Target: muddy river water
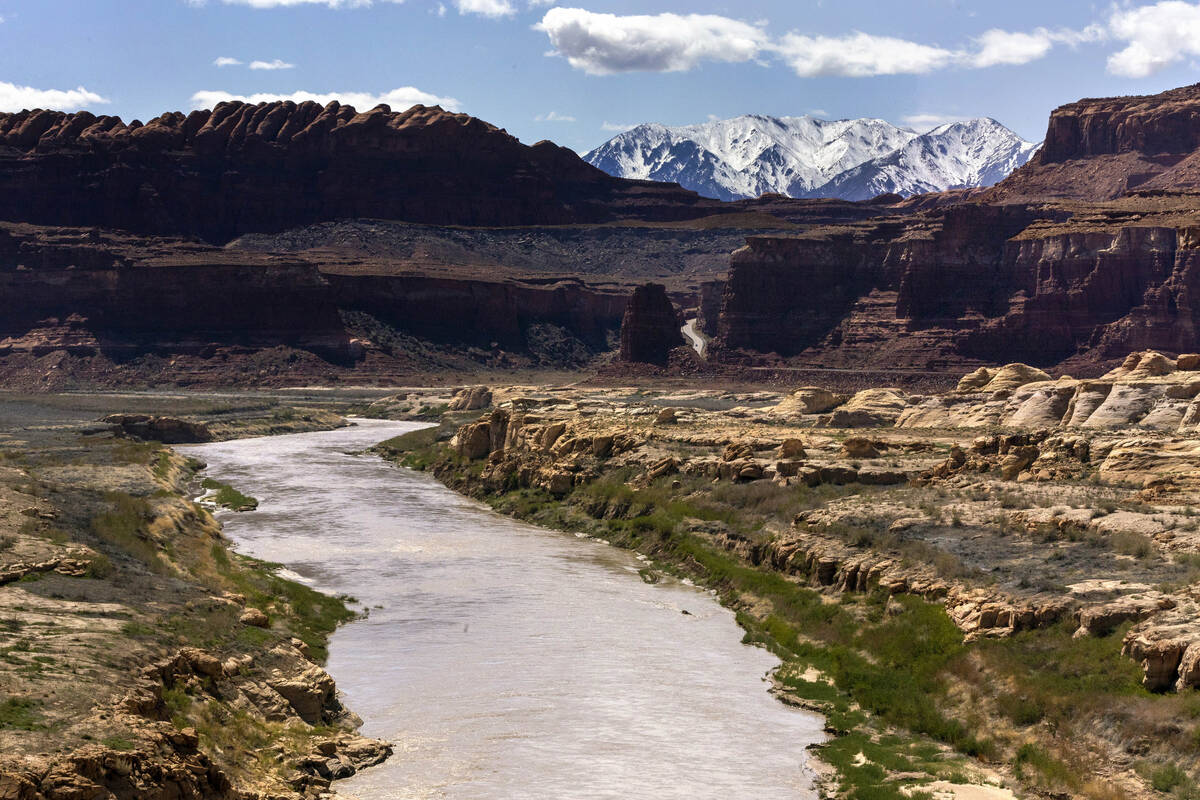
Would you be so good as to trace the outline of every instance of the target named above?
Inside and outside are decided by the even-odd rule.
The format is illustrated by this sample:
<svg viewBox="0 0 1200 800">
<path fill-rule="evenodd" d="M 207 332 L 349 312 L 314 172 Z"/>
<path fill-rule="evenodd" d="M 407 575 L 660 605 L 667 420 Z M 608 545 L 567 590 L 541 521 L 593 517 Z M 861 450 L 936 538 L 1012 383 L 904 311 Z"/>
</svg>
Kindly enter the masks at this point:
<svg viewBox="0 0 1200 800">
<path fill-rule="evenodd" d="M 823 739 L 820 717 L 783 706 L 768 693 L 764 676 L 778 662 L 762 649 L 745 646 L 732 614 L 697 588 L 674 582 L 643 583 L 635 555 L 594 541 L 511 521 L 421 475 L 355 452 L 417 425 L 364 420 L 354 427 L 328 432 L 243 440 L 185 448 L 209 463 L 208 473 L 261 500 L 258 512 L 220 515 L 226 532 L 241 552 L 284 564 L 300 578 L 325 591 L 350 594 L 370 610 L 367 618 L 343 626 L 333 637 L 328 667 L 349 706 L 365 720 L 362 733 L 395 742 L 397 752 L 388 762 L 335 785 L 337 792 L 364 800 L 544 798 L 815 798 L 805 746 Z"/>
</svg>

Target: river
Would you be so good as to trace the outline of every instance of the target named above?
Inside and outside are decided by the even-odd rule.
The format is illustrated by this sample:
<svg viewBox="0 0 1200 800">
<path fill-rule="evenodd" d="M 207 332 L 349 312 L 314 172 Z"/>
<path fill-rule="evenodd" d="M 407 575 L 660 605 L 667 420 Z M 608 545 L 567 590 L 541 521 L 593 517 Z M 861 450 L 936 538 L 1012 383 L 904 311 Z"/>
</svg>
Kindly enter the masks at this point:
<svg viewBox="0 0 1200 800">
<path fill-rule="evenodd" d="M 285 564 L 290 572 L 324 591 L 350 594 L 369 610 L 368 618 L 345 625 L 333 636 L 328 666 L 351 708 L 365 720 L 362 733 L 396 743 L 392 759 L 335 785 L 336 792 L 363 800 L 547 798 L 758 798 L 815 798 L 805 746 L 823 739 L 821 718 L 785 706 L 769 695 L 765 675 L 777 662 L 768 652 L 744 645 L 732 614 L 701 590 L 673 581 L 645 584 L 636 573 L 641 564 L 631 553 L 591 540 L 515 522 L 447 489 L 429 477 L 356 452 L 417 425 L 366 420 L 337 431 L 241 440 L 180 448 L 208 462 L 208 473 L 261 500 L 257 512 L 219 515 L 238 551 Z"/>
</svg>

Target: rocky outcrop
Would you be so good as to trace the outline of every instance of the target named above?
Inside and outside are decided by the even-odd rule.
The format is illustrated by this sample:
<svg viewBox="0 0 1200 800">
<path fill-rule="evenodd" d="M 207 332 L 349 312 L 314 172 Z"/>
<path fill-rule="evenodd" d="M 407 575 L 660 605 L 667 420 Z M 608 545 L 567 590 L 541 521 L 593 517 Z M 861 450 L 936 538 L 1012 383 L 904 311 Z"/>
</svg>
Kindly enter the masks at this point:
<svg viewBox="0 0 1200 800">
<path fill-rule="evenodd" d="M 187 234 L 222 243 L 242 233 L 277 231 L 326 220 L 371 217 L 441 224 L 501 226 L 635 219 L 683 219 L 719 212 L 721 205 L 673 185 L 613 178 L 583 162 L 574 152 L 545 141 L 527 147 L 506 132 L 476 118 L 419 105 L 398 113 L 383 105 L 360 113 L 348 105 L 284 102 L 249 104 L 225 101 L 211 110 L 166 113 L 143 124 L 82 111 L 72 114 L 39 110 L 0 115 L 0 218 L 52 225 L 104 226 L 151 234 Z"/>
<path fill-rule="evenodd" d="M 665 366 L 669 359 L 671 350 L 685 345 L 680 329 L 678 314 L 663 285 L 650 283 L 637 287 L 627 304 L 621 324 L 619 357 L 622 362 L 645 363 Z"/>
<path fill-rule="evenodd" d="M 1200 159 L 1196 158 L 1200 142 L 1200 130 L 1195 123 L 1200 110 L 1200 84 L 1170 90 L 1156 95 L 1086 99 L 1057 108 L 1051 115 L 1044 142 L 1037 155 L 983 197 L 990 199 L 1038 198 L 1055 197 L 1093 201 L 1114 198 L 1131 191 L 1193 190 L 1200 187 Z"/>
<path fill-rule="evenodd" d="M 772 408 L 771 413 L 784 419 L 792 419 L 806 415 L 823 413 L 846 402 L 847 397 L 820 387 L 805 387 L 794 391 Z"/>
<path fill-rule="evenodd" d="M 105 417 L 100 421 L 116 427 L 122 434 L 147 441 L 156 441 L 166 444 L 199 443 L 212 441 L 213 435 L 205 423 L 172 417 L 138 414 L 113 414 Z"/>
<path fill-rule="evenodd" d="M 1196 264 L 1200 225 L 1191 196 L 1200 189 L 1200 136 L 1195 120 L 1200 111 L 1200 84 L 1150 96 L 1082 100 L 1054 111 L 1043 147 L 1031 161 L 990 191 L 908 206 L 914 216 L 816 229 L 797 236 L 754 236 L 732 256 L 713 356 L 767 367 L 780 357 L 793 366 L 814 362 L 823 367 L 936 370 L 1023 361 L 1035 367 L 1106 365 L 1136 350 L 1155 349 L 1174 354 L 1200 350 L 1200 311 L 1193 298 L 1200 294 Z"/>
<path fill-rule="evenodd" d="M 285 787 L 299 796 L 315 797 L 328 790 L 331 782 L 383 761 L 392 753 L 391 745 L 355 734 L 356 720 L 337 700 L 333 680 L 323 669 L 306 661 L 303 642 L 280 643 L 265 655 L 261 666 L 249 655 L 222 659 L 207 651 L 189 647 L 142 669 L 136 684 L 110 712 L 125 724 L 133 741 L 116 749 L 98 744 L 85 746 L 65 755 L 18 756 L 0 753 L 0 795 L 15 800 L 58 800 L 69 797 L 169 800 L 186 797 L 208 800 L 237 800 L 253 794 L 256 787 L 231 779 L 229 766 L 210 754 L 193 727 L 176 727 L 163 695 L 169 689 L 195 700 L 224 704 L 253 720 L 288 723 L 306 731 L 317 725 L 328 731 L 314 740 L 312 752 L 284 764 Z"/>
<path fill-rule="evenodd" d="M 1131 429 L 1148 433 L 1192 434 L 1200 422 L 1200 374 L 1194 361 L 1186 358 L 1181 361 L 1194 369 L 1178 369 L 1177 362 L 1153 350 L 1130 354 L 1120 366 L 1095 379 L 1079 380 L 1065 376 L 1053 381 L 1021 365 L 1009 365 L 993 372 L 997 377 L 1010 376 L 1004 388 L 993 390 L 990 383 L 972 388 L 980 379 L 978 371 L 964 378 L 955 393 L 911 398 L 910 406 L 894 419 L 895 426 L 908 428 L 939 427 L 969 428 L 995 426 L 1028 430 L 1051 429 L 1085 432 Z M 1164 456 L 1190 446 L 1186 440 L 1174 443 L 1157 440 L 1140 448 L 1136 437 L 1115 444 L 1108 455 L 1131 462 L 1121 468 L 1129 471 L 1138 460 L 1133 454 L 1142 449 Z M 1113 470 L 1111 466 L 1101 466 L 1102 471 Z"/>
<path fill-rule="evenodd" d="M 488 408 L 492 405 L 493 395 L 491 390 L 483 385 L 474 387 L 465 387 L 457 392 L 448 405 L 448 411 L 468 411 Z"/>
<path fill-rule="evenodd" d="M 975 357 L 958 346 L 963 332 L 976 325 L 963 320 L 1002 313 L 1004 244 L 1036 218 L 1030 209 L 966 205 L 930 211 L 906 221 L 892 220 L 821 230 L 799 237 L 752 237 L 731 257 L 714 354 L 735 362 L 757 354 L 773 354 L 796 362 L 817 361 L 823 366 L 891 368 L 951 363 L 967 364 Z"/>
<path fill-rule="evenodd" d="M 720 315 L 725 284 L 724 280 L 713 280 L 700 283 L 697 325 L 698 329 L 707 336 L 714 337 L 718 335 Z"/>
<path fill-rule="evenodd" d="M 1200 689 L 1200 626 L 1197 622 L 1197 607 L 1194 602 L 1183 606 L 1153 616 L 1130 629 L 1123 641 L 1123 653 L 1139 662 L 1143 668 L 1143 685 L 1151 691 Z"/>
<path fill-rule="evenodd" d="M 509 279 L 498 273 L 495 278 L 431 276 L 389 270 L 383 265 L 373 269 L 360 268 L 349 273 L 333 267 L 322 269 L 322 276 L 330 285 L 330 301 L 339 308 L 363 313 L 400 331 L 429 340 L 535 353 L 565 363 L 586 361 L 591 355 L 608 349 L 608 337 L 619 328 L 629 289 L 591 286 L 579 280 L 528 281 Z M 557 333 L 560 338 L 557 342 L 546 336 Z"/>
<path fill-rule="evenodd" d="M 1114 219 L 1101 229 L 1035 219 L 1042 212 L 1030 208 L 969 205 L 929 212 L 904 222 L 891 221 L 826 231 L 799 238 L 752 237 L 733 255 L 722 308 L 719 336 L 710 352 L 727 361 L 771 364 L 779 356 L 794 365 L 816 363 L 823 367 L 937 369 L 1022 360 L 1034 368 L 1065 364 L 1076 367 L 1110 363 L 1140 349 L 1185 353 L 1200 349 L 1200 272 L 1197 268 L 1200 228 L 1179 222 L 1162 225 L 1120 223 Z"/>
<path fill-rule="evenodd" d="M 0 321 L 0 371 L 7 361 L 42 372 L 51 367 L 39 360 L 57 357 L 102 361 L 97 368 L 113 378 L 134 359 L 150 357 L 152 368 L 176 372 L 176 379 L 203 380 L 207 361 L 214 377 L 227 373 L 231 359 L 245 360 L 250 371 L 263 375 L 263 364 L 253 364 L 257 354 L 277 347 L 307 353 L 303 359 L 280 353 L 275 358 L 301 374 L 363 369 L 364 362 L 385 369 L 409 370 L 414 350 L 419 358 L 425 343 L 458 350 L 473 348 L 502 367 L 513 354 L 545 366 L 577 366 L 611 347 L 629 292 L 624 286 L 594 288 L 574 279 L 522 280 L 498 274 L 426 275 L 387 262 L 361 261 L 324 265 L 309 256 L 215 248 L 177 239 L 138 237 L 119 232 L 0 223 L 0 300 L 9 310 Z M 181 355 L 192 359 L 186 368 L 174 362 Z"/>
</svg>

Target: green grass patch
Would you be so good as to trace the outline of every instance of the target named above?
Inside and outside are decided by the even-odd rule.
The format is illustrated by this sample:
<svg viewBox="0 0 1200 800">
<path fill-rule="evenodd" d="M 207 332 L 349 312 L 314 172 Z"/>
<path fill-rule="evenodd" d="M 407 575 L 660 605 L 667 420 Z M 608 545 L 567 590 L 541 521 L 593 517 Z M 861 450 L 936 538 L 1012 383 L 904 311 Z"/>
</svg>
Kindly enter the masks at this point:
<svg viewBox="0 0 1200 800">
<path fill-rule="evenodd" d="M 107 492 L 104 497 L 107 508 L 94 515 L 90 522 L 91 533 L 117 551 L 111 555 L 127 555 L 141 562 L 153 572 L 166 575 L 170 570 L 168 564 L 163 560 L 161 551 L 146 533 L 146 525 L 153 517 L 152 507 L 145 498 L 136 497 L 123 492 Z"/>
<path fill-rule="evenodd" d="M 126 736 L 118 735 L 106 737 L 100 740 L 103 745 L 113 750 L 125 752 L 133 750 L 136 746 L 134 742 Z"/>
<path fill-rule="evenodd" d="M 34 701 L 22 698 L 8 698 L 0 702 L 0 729 L 9 729 L 30 731 L 37 730 L 42 727 L 38 722 L 38 718 L 35 712 L 36 705 Z"/>
<path fill-rule="evenodd" d="M 219 506 L 236 512 L 253 511 L 258 507 L 258 500 L 242 493 L 230 485 L 211 478 L 204 478 L 201 483 L 201 487 L 214 493 L 210 499 Z"/>
</svg>

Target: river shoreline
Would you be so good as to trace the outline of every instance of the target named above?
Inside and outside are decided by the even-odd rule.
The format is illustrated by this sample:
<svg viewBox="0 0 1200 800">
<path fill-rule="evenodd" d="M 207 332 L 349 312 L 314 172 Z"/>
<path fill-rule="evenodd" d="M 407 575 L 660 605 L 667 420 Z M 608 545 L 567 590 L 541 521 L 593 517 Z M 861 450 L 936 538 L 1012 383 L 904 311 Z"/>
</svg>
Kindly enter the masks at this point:
<svg viewBox="0 0 1200 800">
<path fill-rule="evenodd" d="M 740 550 L 746 541 L 739 527 L 761 525 L 761 506 L 767 499 L 792 494 L 769 484 L 766 497 L 750 493 L 754 484 L 720 490 L 732 499 L 725 504 L 704 500 L 691 504 L 683 497 L 709 498 L 707 481 L 654 472 L 657 455 L 646 462 L 651 474 L 640 476 L 614 457 L 632 443 L 628 419 L 618 416 L 613 430 L 600 427 L 597 435 L 572 436 L 569 427 L 515 409 L 485 413 L 478 423 L 453 424 L 390 441 L 376 449 L 391 461 L 431 473 L 443 484 L 504 514 L 542 527 L 584 535 L 645 555 L 647 573 L 678 576 L 715 591 L 723 605 L 735 612 L 746 642 L 760 645 L 785 661 L 773 674 L 773 695 L 784 704 L 821 714 L 832 740 L 811 747 L 821 764 L 822 797 L 906 797 L 929 790 L 958 797 L 1012 798 L 1002 775 L 931 738 L 898 730 L 845 695 L 835 682 L 840 659 L 858 659 L 845 649 L 828 648 L 810 634 L 828 627 L 832 614 L 861 605 L 867 616 L 837 622 L 854 627 L 838 636 L 877 636 L 903 647 L 906 638 L 927 636 L 926 627 L 953 649 L 961 639 L 939 607 L 903 597 L 888 602 L 887 594 L 824 596 L 768 567 L 749 563 Z M 910 680 L 901 667 L 895 673 L 866 659 L 854 668 L 873 670 L 870 680 L 897 684 Z M 546 436 L 557 434 L 568 456 L 546 462 Z M 491 447 L 472 452 L 477 430 L 490 430 Z M 570 460 L 569 453 L 582 450 L 600 458 Z M 780 608 L 789 609 L 790 618 L 778 616 Z M 616 466 L 605 468 L 610 454 Z"/>
<path fill-rule="evenodd" d="M 654 774 L 661 774 L 665 785 L 679 785 L 661 796 L 718 796 L 719 788 L 754 787 L 760 797 L 812 796 L 800 771 L 788 779 L 789 752 L 803 753 L 794 743 L 800 735 L 822 738 L 821 721 L 779 705 L 756 677 L 777 660 L 739 644 L 733 618 L 703 592 L 670 582 L 655 586 L 646 584 L 635 574 L 640 563 L 621 550 L 552 531 L 518 526 L 418 474 L 399 481 L 393 465 L 344 455 L 361 445 L 346 443 L 329 450 L 319 463 L 331 476 L 337 463 L 339 491 L 350 492 L 359 510 L 368 499 L 358 487 L 369 476 L 373 491 L 409 504 L 408 517 L 434 507 L 450 541 L 479 541 L 461 554 L 449 556 L 459 576 L 471 575 L 482 584 L 499 581 L 486 597 L 502 590 L 505 604 L 491 612 L 475 604 L 465 620 L 478 644 L 454 635 L 448 642 L 435 636 L 438 648 L 467 648 L 450 662 L 470 664 L 477 647 L 506 641 L 516 660 L 478 674 L 464 672 L 457 684 L 476 685 L 481 678 L 501 681 L 489 693 L 484 686 L 472 692 L 473 718 L 501 698 L 497 720 L 509 719 L 514 738 L 452 740 L 451 750 L 466 743 L 493 754 L 501 741 L 505 760 L 525 761 L 528 790 L 554 797 L 567 790 L 577 797 L 607 797 L 608 788 L 578 784 L 579 776 L 559 760 L 578 749 L 578 758 L 597 758 L 603 750 L 613 751 L 598 763 L 612 772 L 606 783 L 633 791 L 648 791 Z M 359 588 L 353 593 L 372 610 L 367 620 L 340 627 L 332 642 L 329 669 L 347 696 L 347 703 L 366 719 L 363 733 L 396 740 L 399 754 L 381 767 L 360 774 L 338 789 L 362 797 L 388 796 L 384 783 L 425 778 L 410 773 L 411 746 L 426 747 L 424 758 L 435 764 L 449 751 L 424 743 L 408 729 L 434 719 L 408 708 L 404 738 L 396 738 L 375 715 L 373 703 L 394 707 L 409 690 L 403 682 L 386 689 L 387 662 L 365 657 L 365 644 L 377 649 L 396 639 L 383 633 L 399 621 L 400 607 L 373 588 L 363 572 L 352 565 L 368 551 L 374 568 L 401 574 L 418 560 L 426 571 L 446 556 L 432 553 L 435 543 L 417 530 L 407 534 L 404 522 L 388 517 L 389 537 L 406 555 L 398 559 L 373 551 L 370 538 L 352 535 L 334 517 L 321 514 L 297 496 L 305 515 L 316 514 L 325 540 L 341 542 L 343 569 L 352 569 Z M 202 447 L 210 463 L 210 473 L 261 499 L 260 511 L 226 521 L 229 536 L 252 555 L 281 561 L 274 549 L 286 546 L 270 530 L 284 531 L 286 508 L 271 503 L 272 492 L 255 482 L 268 472 L 266 465 L 229 472 L 228 463 L 213 453 L 246 446 L 244 442 Z M 313 561 L 305 535 L 289 522 L 287 545 L 291 553 L 290 567 L 314 578 L 319 588 L 342 590 L 339 567 Z M 409 667 L 405 681 L 436 697 L 439 691 L 457 692 L 454 686 L 436 678 L 446 668 L 406 650 Z M 448 797 L 507 797 L 516 783 L 506 788 L 501 780 L 450 771 L 446 773 L 465 782 Z M 449 606 L 466 601 L 456 583 L 448 588 L 429 585 L 407 602 L 430 613 L 429 597 L 442 598 L 437 605 Z M 491 539 L 505 553 L 493 578 L 472 572 L 479 547 Z M 504 696 L 515 689 L 519 696 L 545 697 L 533 707 L 560 708 L 558 712 L 538 711 L 534 719 L 518 721 Z M 640 706 L 656 707 L 674 704 L 681 729 L 645 716 Z M 567 731 L 585 731 L 576 724 L 554 731 L 577 713 L 581 719 L 606 720 L 595 738 Z M 542 603 L 557 597 L 571 609 L 565 618 L 548 605 L 535 612 L 521 610 L 527 602 Z M 694 761 L 699 752 L 710 765 L 704 789 L 689 784 L 699 779 Z M 369 439 L 371 422 L 364 422 L 359 431 L 344 428 L 335 438 Z M 585 666 L 590 680 L 584 684 L 562 680 Z M 620 641 L 641 642 L 639 654 L 622 655 Z M 705 673 L 703 695 L 692 696 L 691 682 Z M 367 528 L 380 522 L 369 517 L 355 517 L 351 524 Z M 725 734 L 711 739 L 703 731 L 715 724 L 727 729 Z M 581 631 L 571 621 L 580 613 L 591 622 Z M 277 449 L 289 447 L 287 438 L 261 442 Z M 409 540 L 420 543 L 421 554 L 408 556 Z M 771 775 L 787 780 L 788 789 L 781 794 Z M 439 629 L 416 628 L 420 641 Z M 548 571 L 568 568 L 568 582 Z M 629 736 L 641 744 L 630 750 L 621 742 Z M 570 666 L 579 652 L 589 653 L 587 661 Z M 555 749 L 546 752 L 537 743 L 544 738 Z M 455 731 L 453 717 L 438 723 Z M 286 483 L 275 489 L 290 498 Z M 614 604 L 614 610 L 603 614 L 598 609 Z M 674 649 L 664 646 L 666 641 L 680 641 Z M 533 627 L 518 621 L 529 617 Z M 556 750 L 563 755 L 545 759 Z M 752 744 L 758 733 L 763 743 Z M 273 470 L 281 457 L 271 459 Z M 615 625 L 612 616 L 625 621 Z"/>
</svg>

